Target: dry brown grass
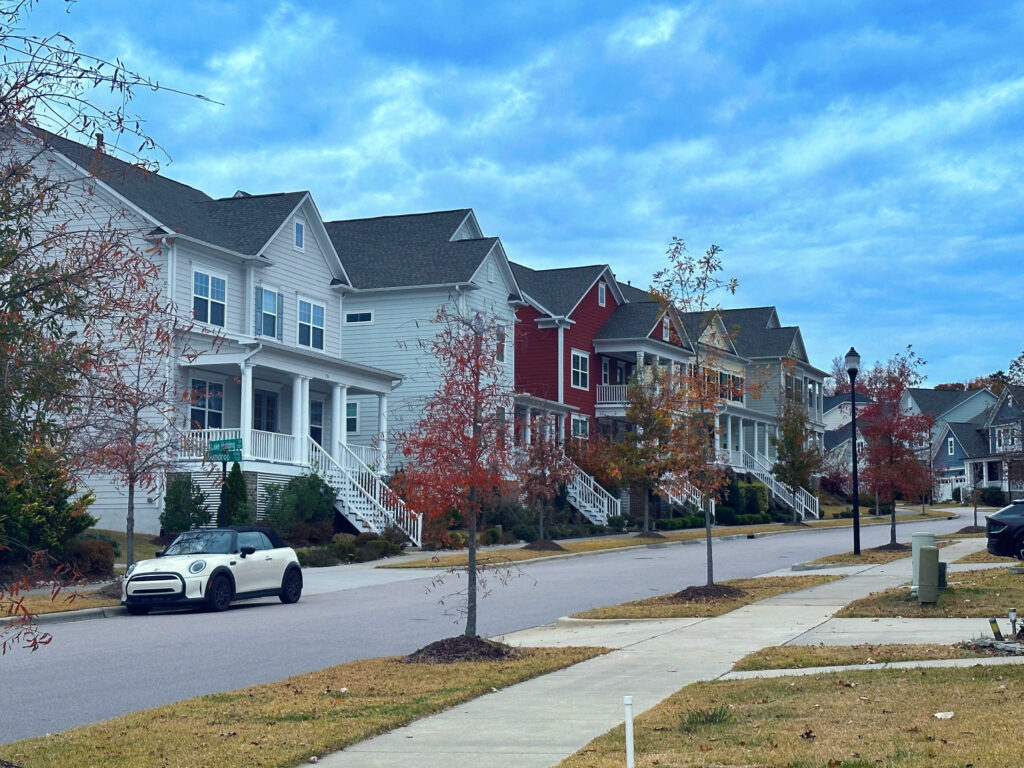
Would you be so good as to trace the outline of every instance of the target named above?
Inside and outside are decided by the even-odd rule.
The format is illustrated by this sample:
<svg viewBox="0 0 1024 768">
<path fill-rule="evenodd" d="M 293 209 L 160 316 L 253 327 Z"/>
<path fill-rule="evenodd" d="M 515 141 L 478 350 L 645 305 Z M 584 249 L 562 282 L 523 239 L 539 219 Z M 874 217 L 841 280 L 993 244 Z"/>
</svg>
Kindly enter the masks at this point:
<svg viewBox="0 0 1024 768">
<path fill-rule="evenodd" d="M 81 589 L 76 591 L 72 590 L 62 590 L 56 597 L 51 599 L 50 592 L 34 593 L 23 595 L 23 604 L 32 614 L 37 615 L 102 607 L 112 607 L 120 605 L 120 600 L 98 596 L 94 590 L 87 590 Z"/>
<path fill-rule="evenodd" d="M 825 645 L 803 646 L 792 645 L 767 647 L 743 657 L 732 668 L 737 671 L 780 669 L 796 669 L 832 666 L 898 662 L 931 659 L 954 659 L 983 657 L 989 655 L 981 651 L 975 651 L 962 645 L 920 644 L 859 644 L 850 646 L 829 646 Z"/>
<path fill-rule="evenodd" d="M 739 766 L 785 768 L 960 768 L 971 765 L 981 768 L 1018 768 L 1021 764 L 1019 724 L 1024 716 L 1024 682 L 1017 667 L 999 666 L 950 669 L 883 670 L 773 679 L 702 683 L 688 686 L 638 718 L 634 724 L 638 768 L 661 766 L 684 768 Z M 620 768 L 624 763 L 624 732 L 621 726 L 596 739 L 560 764 L 560 768 Z M 952 711 L 952 719 L 936 719 L 935 713 Z"/>
<path fill-rule="evenodd" d="M 851 552 L 838 553 L 822 557 L 808 562 L 812 564 L 835 565 L 858 564 L 870 565 L 887 563 L 896 560 L 911 557 L 910 545 L 904 545 L 908 548 L 901 550 L 889 550 L 884 546 L 867 549 L 862 549 L 861 555 L 855 555 Z M 952 545 L 953 541 L 941 541 L 936 543 L 936 547 L 940 549 Z"/>
<path fill-rule="evenodd" d="M 1024 605 L 1024 576 L 1010 573 L 1009 569 L 987 569 L 948 574 L 948 589 L 940 591 L 938 602 L 933 605 L 923 605 L 910 597 L 909 585 L 871 594 L 867 597 L 852 602 L 838 612 L 837 617 L 959 618 L 999 616 L 1005 615 L 1007 608 Z"/>
<path fill-rule="evenodd" d="M 704 540 L 705 530 L 701 528 L 680 531 L 660 532 L 662 539 L 645 539 L 630 535 L 558 541 L 569 554 L 644 546 L 655 546 L 671 542 Z M 489 549 L 485 547 L 478 550 L 478 560 L 483 563 L 496 564 L 520 562 L 556 556 L 565 556 L 566 552 L 535 551 L 520 549 Z M 465 566 L 467 562 L 467 554 L 463 552 L 439 553 L 436 557 L 395 562 L 377 566 L 381 568 L 453 568 Z M 713 538 L 800 531 L 803 527 L 780 523 L 748 526 L 727 526 L 714 528 L 712 534 Z M 804 526 L 816 528 L 850 527 L 853 523 L 849 519 L 809 520 Z M 947 515 L 922 515 L 916 514 L 898 515 L 898 521 L 909 522 L 945 517 Z M 866 521 L 862 519 L 862 525 L 889 524 L 889 518 Z"/>
<path fill-rule="evenodd" d="M 1010 565 L 1016 562 L 1015 558 L 1011 557 L 1005 557 L 993 555 L 985 550 L 981 550 L 965 556 L 955 561 L 957 563 L 969 564 L 988 563 L 1000 563 Z"/>
<path fill-rule="evenodd" d="M 840 578 L 839 576 L 807 575 L 801 576 L 738 579 L 721 582 L 722 586 L 731 586 L 744 591 L 742 596 L 711 601 L 695 601 L 679 602 L 670 595 L 663 595 L 617 605 L 598 608 L 574 614 L 573 618 L 600 619 L 627 619 L 708 617 L 722 615 L 745 605 L 777 595 L 808 588 Z"/>
<path fill-rule="evenodd" d="M 440 665 L 402 663 L 396 658 L 374 659 L 345 664 L 278 682 L 227 693 L 210 695 L 138 712 L 54 735 L 22 741 L 0 747 L 2 758 L 31 768 L 172 766 L 176 768 L 277 766 L 289 768 L 450 707 L 491 691 L 574 664 L 604 652 L 595 648 L 525 649 L 520 659 Z"/>
</svg>

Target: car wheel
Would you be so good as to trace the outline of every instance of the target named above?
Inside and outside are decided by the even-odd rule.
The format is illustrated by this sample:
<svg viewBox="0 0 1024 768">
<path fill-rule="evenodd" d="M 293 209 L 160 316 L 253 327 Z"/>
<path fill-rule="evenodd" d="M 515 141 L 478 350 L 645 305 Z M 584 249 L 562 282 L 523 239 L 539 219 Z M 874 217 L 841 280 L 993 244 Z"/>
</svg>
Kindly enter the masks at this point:
<svg viewBox="0 0 1024 768">
<path fill-rule="evenodd" d="M 126 608 L 129 614 L 134 615 L 146 615 L 150 612 L 151 608 L 150 606 L 131 605 L 127 605 Z"/>
<path fill-rule="evenodd" d="M 301 576 L 296 570 L 292 569 L 287 571 L 283 579 L 279 598 L 282 603 L 291 604 L 298 602 L 301 596 L 302 588 L 302 581 Z"/>
<path fill-rule="evenodd" d="M 231 586 L 230 582 L 226 576 L 221 575 L 214 578 L 209 586 L 207 594 L 207 601 L 209 609 L 216 612 L 224 611 L 228 608 L 231 600 Z"/>
<path fill-rule="evenodd" d="M 1017 542 L 1015 549 L 1015 557 L 1019 560 L 1024 561 L 1024 535 Z"/>
</svg>

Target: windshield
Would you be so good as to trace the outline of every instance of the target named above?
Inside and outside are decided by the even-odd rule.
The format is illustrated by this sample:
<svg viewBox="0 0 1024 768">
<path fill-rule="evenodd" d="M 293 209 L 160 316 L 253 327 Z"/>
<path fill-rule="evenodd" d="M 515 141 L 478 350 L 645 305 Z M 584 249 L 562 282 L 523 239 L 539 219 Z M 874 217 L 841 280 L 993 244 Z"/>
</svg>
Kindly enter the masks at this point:
<svg viewBox="0 0 1024 768">
<path fill-rule="evenodd" d="M 208 554 L 228 554 L 232 552 L 232 543 L 233 535 L 232 531 L 214 530 L 187 531 L 179 535 L 165 551 L 165 555 Z"/>
</svg>

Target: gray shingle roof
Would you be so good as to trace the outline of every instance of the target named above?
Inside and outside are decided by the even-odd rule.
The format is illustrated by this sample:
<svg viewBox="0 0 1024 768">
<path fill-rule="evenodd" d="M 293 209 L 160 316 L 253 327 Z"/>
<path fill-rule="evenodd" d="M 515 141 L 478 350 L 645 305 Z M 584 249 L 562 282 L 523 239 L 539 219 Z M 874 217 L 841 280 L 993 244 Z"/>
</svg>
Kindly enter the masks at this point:
<svg viewBox="0 0 1024 768">
<path fill-rule="evenodd" d="M 647 339 L 661 318 L 663 309 L 660 303 L 651 301 L 647 301 L 619 305 L 594 337 L 595 340 L 608 339 Z M 684 345 L 684 349 L 689 349 L 689 345 Z"/>
<path fill-rule="evenodd" d="M 969 458 L 974 458 L 988 455 L 990 451 L 987 435 L 987 430 L 980 429 L 976 423 L 948 422 L 947 425 L 967 454 Z"/>
<path fill-rule="evenodd" d="M 326 229 L 354 286 L 360 288 L 407 287 L 421 285 L 446 285 L 468 282 L 497 242 L 497 238 L 451 240 L 471 209 L 458 209 L 449 211 L 326 222 Z"/>
<path fill-rule="evenodd" d="M 722 320 L 735 346 L 740 354 L 750 358 L 769 357 L 786 357 L 796 350 L 797 358 L 803 362 L 809 362 L 800 344 L 796 344 L 799 334 L 799 328 L 795 326 L 779 326 L 775 306 L 753 308 L 727 309 L 721 311 Z"/>
<path fill-rule="evenodd" d="M 914 400 L 921 412 L 936 418 L 966 399 L 975 395 L 977 391 L 941 390 L 921 388 L 908 388 L 907 392 Z"/>
<path fill-rule="evenodd" d="M 834 430 L 828 430 L 824 432 L 823 443 L 826 451 L 830 451 L 850 440 L 852 432 L 852 423 L 848 423 Z"/>
<path fill-rule="evenodd" d="M 851 400 L 849 393 L 823 397 L 823 412 L 827 412 L 843 403 L 847 403 Z M 858 403 L 867 403 L 874 402 L 867 396 L 860 392 L 855 392 L 855 401 Z"/>
<path fill-rule="evenodd" d="M 36 129 L 37 134 L 51 147 L 90 172 L 125 198 L 173 231 L 246 255 L 255 255 L 278 229 L 307 192 L 300 192 L 213 199 L 201 191 L 157 173 L 151 173 L 79 143 Z"/>
<path fill-rule="evenodd" d="M 522 291 L 534 299 L 555 316 L 564 316 L 572 310 L 601 273 L 606 269 L 606 265 L 599 265 L 541 270 L 534 270 L 518 263 L 510 262 L 515 277 Z"/>
<path fill-rule="evenodd" d="M 632 302 L 646 302 L 651 301 L 651 297 L 647 290 L 629 284 L 616 281 L 620 290 L 627 301 Z"/>
</svg>

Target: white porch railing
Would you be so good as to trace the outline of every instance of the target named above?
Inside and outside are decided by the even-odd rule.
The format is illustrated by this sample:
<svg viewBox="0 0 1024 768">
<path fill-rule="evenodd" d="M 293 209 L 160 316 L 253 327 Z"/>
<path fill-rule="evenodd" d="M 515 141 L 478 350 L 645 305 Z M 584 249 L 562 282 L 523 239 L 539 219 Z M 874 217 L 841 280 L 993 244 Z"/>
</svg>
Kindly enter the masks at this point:
<svg viewBox="0 0 1024 768">
<path fill-rule="evenodd" d="M 601 486 L 595 479 L 573 463 L 575 474 L 572 479 L 567 485 L 567 495 L 569 503 L 595 525 L 607 525 L 609 516 L 620 516 L 620 501 Z"/>
<path fill-rule="evenodd" d="M 295 439 L 293 435 L 281 433 L 251 430 L 251 436 L 249 452 L 253 459 L 280 462 L 294 463 Z"/>
<path fill-rule="evenodd" d="M 392 524 L 403 531 L 416 546 L 420 546 L 422 541 L 422 515 L 411 510 L 397 494 L 381 480 L 377 473 L 364 463 L 349 446 L 342 445 L 342 462 L 336 462 L 315 440 L 309 439 L 308 444 L 311 470 L 321 476 L 338 493 L 338 500 L 344 509 L 342 513 L 358 528 L 380 533 Z"/>
<path fill-rule="evenodd" d="M 684 481 L 678 487 L 679 491 L 678 494 L 670 492 L 667 494 L 670 502 L 677 505 L 689 504 L 695 507 L 703 513 L 705 509 L 705 497 L 697 488 L 688 481 Z M 716 507 L 713 497 L 710 501 L 711 509 L 711 518 L 714 522 L 716 514 Z"/>
<path fill-rule="evenodd" d="M 208 453 L 210 442 L 215 440 L 236 439 L 241 437 L 241 429 L 211 429 L 207 430 L 193 430 L 185 433 L 180 458 L 185 459 L 203 459 Z"/>
<path fill-rule="evenodd" d="M 627 400 L 627 391 L 628 385 L 622 384 L 613 385 L 599 384 L 596 389 L 596 404 L 624 404 Z"/>
<path fill-rule="evenodd" d="M 380 462 L 380 450 L 374 447 L 357 445 L 346 443 L 348 450 L 355 454 L 363 464 L 371 468 L 377 467 Z"/>
<path fill-rule="evenodd" d="M 795 491 L 789 486 L 777 479 L 773 473 L 770 465 L 762 457 L 744 453 L 744 467 L 760 481 L 768 487 L 775 498 L 792 509 L 796 505 L 795 511 L 800 515 L 801 519 L 808 517 L 819 518 L 819 503 L 817 498 L 801 487 L 797 487 Z"/>
</svg>

